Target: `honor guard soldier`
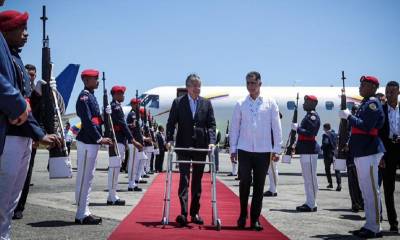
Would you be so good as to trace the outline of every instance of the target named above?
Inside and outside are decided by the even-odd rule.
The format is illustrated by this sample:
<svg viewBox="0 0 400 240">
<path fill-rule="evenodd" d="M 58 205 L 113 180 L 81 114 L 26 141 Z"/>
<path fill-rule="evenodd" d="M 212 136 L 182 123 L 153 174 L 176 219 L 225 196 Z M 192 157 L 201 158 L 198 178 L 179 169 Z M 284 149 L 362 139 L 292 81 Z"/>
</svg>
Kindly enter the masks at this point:
<svg viewBox="0 0 400 240">
<path fill-rule="evenodd" d="M 0 128 L 6 131 L 6 135 L 3 148 L 0 157 L 0 239 L 10 239 L 11 221 L 14 209 L 17 205 L 27 174 L 32 147 L 32 140 L 39 141 L 44 144 L 61 146 L 60 139 L 55 135 L 46 135 L 37 122 L 30 111 L 29 103 L 29 99 L 31 91 L 30 80 L 20 57 L 19 53 L 27 41 L 28 37 L 27 28 L 28 13 L 22 13 L 12 10 L 0 12 L 0 21 L 1 41 L 0 45 L 1 57 L 0 69 L 1 85 L 1 100 L 9 100 L 13 97 L 14 102 L 1 102 L 15 108 L 15 112 L 2 106 L 0 111 L 6 110 L 0 114 L 0 119 L 5 117 L 12 119 L 11 123 L 16 125 L 1 124 Z M 24 116 L 25 109 L 28 109 L 28 115 Z M 3 37 L 9 47 L 4 45 Z M 9 90 L 3 94 L 3 90 Z"/>
<path fill-rule="evenodd" d="M 121 103 L 125 100 L 124 94 L 127 88 L 123 86 L 115 86 L 111 88 L 112 103 L 111 101 L 111 116 L 113 123 L 114 130 L 120 156 L 120 165 L 125 157 L 125 147 L 128 142 L 131 143 L 133 138 L 131 133 L 125 120 L 125 116 L 122 107 Z M 115 167 L 109 167 L 108 172 L 108 194 L 107 205 L 125 205 L 125 201 L 120 199 L 117 195 L 118 183 L 118 176 L 121 168 Z"/>
<path fill-rule="evenodd" d="M 132 141 L 133 138 L 131 133 L 125 120 L 123 109 L 121 103 L 125 100 L 124 94 L 127 88 L 123 86 L 114 86 L 111 90 L 112 99 L 111 106 L 111 115 L 119 152 L 120 154 L 120 161 L 122 162 L 125 157 L 125 152 L 127 143 Z M 108 174 L 108 184 L 109 194 L 107 202 L 107 205 L 125 205 L 125 201 L 120 199 L 116 194 L 118 187 L 118 177 L 120 172 L 120 168 L 110 167 Z"/>
<path fill-rule="evenodd" d="M 318 192 L 317 173 L 316 174 L 318 154 L 320 149 L 316 139 L 320 126 L 320 119 L 315 110 L 319 100 L 314 95 L 306 95 L 304 98 L 303 110 L 307 112 L 300 125 L 296 123 L 292 123 L 292 129 L 298 132 L 298 137 L 295 152 L 300 155 L 300 160 L 304 182 L 306 197 L 306 203 L 300 206 L 296 207 L 296 210 L 302 212 L 313 212 L 317 211 L 316 197 Z"/>
<path fill-rule="evenodd" d="M 146 156 L 143 151 L 144 145 L 144 141 L 139 122 L 140 118 L 139 115 L 139 111 L 140 99 L 134 98 L 130 101 L 132 109 L 127 116 L 127 123 L 133 136 L 133 140 L 128 144 L 129 148 L 128 176 L 129 180 L 128 185 L 128 191 L 141 191 L 143 190 L 136 185 L 139 183 L 148 183 L 144 180 L 140 180 L 140 176 L 145 162 L 146 161 L 144 157 Z"/>
<path fill-rule="evenodd" d="M 349 142 L 349 147 L 350 153 L 354 158 L 354 162 L 356 166 L 360 187 L 364 200 L 364 207 L 366 219 L 365 225 L 359 230 L 352 233 L 362 238 L 373 238 L 382 236 L 380 222 L 380 207 L 381 209 L 380 193 L 378 185 L 378 165 L 383 155 L 384 147 L 382 142 L 378 135 L 378 130 L 383 126 L 385 118 L 383 109 L 380 100 L 374 96 L 379 86 L 379 81 L 376 77 L 370 76 L 362 76 L 360 80 L 360 86 L 359 91 L 363 99 L 359 108 L 355 115 L 351 115 L 351 111 L 347 109 L 339 111 L 340 118 L 348 120 L 351 127 L 351 134 Z"/>
<path fill-rule="evenodd" d="M 85 87 L 79 95 L 76 105 L 76 112 L 81 121 L 82 125 L 77 137 L 77 166 L 76 189 L 75 195 L 77 207 L 77 211 L 75 219 L 75 223 L 80 224 L 100 224 L 103 220 L 90 214 L 89 207 L 89 196 L 94 175 L 98 152 L 101 144 L 112 145 L 112 140 L 109 138 L 102 137 L 102 130 L 101 126 L 103 122 L 98 103 L 94 94 L 94 90 L 98 88 L 98 80 L 99 74 L 98 70 L 88 69 L 81 72 L 81 77 Z"/>
</svg>

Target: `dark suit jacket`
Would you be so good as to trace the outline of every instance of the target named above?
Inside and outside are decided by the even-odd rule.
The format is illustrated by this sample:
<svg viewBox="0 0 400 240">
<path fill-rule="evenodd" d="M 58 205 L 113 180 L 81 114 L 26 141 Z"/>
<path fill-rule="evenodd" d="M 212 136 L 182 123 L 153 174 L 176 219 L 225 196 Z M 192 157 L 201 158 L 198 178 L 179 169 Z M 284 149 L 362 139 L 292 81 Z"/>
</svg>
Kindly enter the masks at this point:
<svg viewBox="0 0 400 240">
<path fill-rule="evenodd" d="M 189 95 L 186 94 L 175 99 L 172 104 L 166 128 L 167 142 L 172 141 L 177 126 L 176 147 L 184 147 L 207 148 L 209 144 L 215 144 L 216 140 L 215 132 L 216 126 L 212 105 L 210 101 L 200 96 L 197 105 L 196 112 L 193 119 L 188 96 Z"/>
</svg>

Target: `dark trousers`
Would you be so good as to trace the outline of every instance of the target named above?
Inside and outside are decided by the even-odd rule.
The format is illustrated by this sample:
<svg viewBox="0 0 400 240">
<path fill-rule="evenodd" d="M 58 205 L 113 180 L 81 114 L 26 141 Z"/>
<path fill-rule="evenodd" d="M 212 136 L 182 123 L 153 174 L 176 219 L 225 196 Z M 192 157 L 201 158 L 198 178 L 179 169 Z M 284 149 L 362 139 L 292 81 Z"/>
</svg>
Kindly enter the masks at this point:
<svg viewBox="0 0 400 240">
<path fill-rule="evenodd" d="M 156 154 L 152 153 L 151 152 L 150 163 L 150 171 L 153 172 L 154 172 L 154 155 Z"/>
<path fill-rule="evenodd" d="M 351 199 L 352 204 L 352 208 L 356 208 L 359 209 L 364 208 L 364 203 L 358 180 L 356 167 L 354 163 L 354 158 L 350 157 L 346 160 L 348 178 L 348 182 L 349 192 Z"/>
<path fill-rule="evenodd" d="M 72 142 L 66 142 L 67 150 L 69 156 L 70 154 L 71 146 Z"/>
<path fill-rule="evenodd" d="M 32 149 L 29 166 L 26 178 L 24 185 L 18 204 L 15 209 L 14 212 L 23 212 L 26 202 L 29 191 L 31 179 L 34 163 L 35 156 L 36 154 L 36 148 L 32 148 Z"/>
<path fill-rule="evenodd" d="M 325 174 L 326 172 L 327 179 L 329 184 L 332 185 L 331 164 L 332 166 L 333 162 L 333 155 L 332 157 L 328 156 L 324 156 Z M 341 185 L 341 174 L 339 170 L 335 170 L 335 173 L 337 185 Z"/>
<path fill-rule="evenodd" d="M 251 182 L 253 181 L 253 194 L 250 211 L 250 218 L 252 222 L 257 221 L 261 213 L 265 179 L 268 171 L 270 159 L 270 153 L 257 153 L 238 150 L 238 155 L 240 175 L 239 191 L 240 199 L 240 218 L 247 218 L 248 198 L 249 198 Z"/>
<path fill-rule="evenodd" d="M 156 154 L 155 166 L 155 170 L 161 172 L 162 172 L 164 159 L 165 153 L 165 151 L 160 151 L 160 152 L 157 156 Z"/>
<path fill-rule="evenodd" d="M 199 213 L 200 205 L 200 198 L 202 189 L 201 185 L 201 181 L 203 174 L 205 165 L 201 164 L 193 164 L 192 169 L 191 194 L 190 216 L 194 216 Z M 188 192 L 190 177 L 190 164 L 184 164 L 180 163 L 179 165 L 180 177 L 178 193 L 180 201 L 181 207 L 181 214 L 187 217 L 188 213 Z M 206 154 L 201 154 L 192 152 L 190 153 L 178 153 L 178 160 L 206 161 Z"/>
<path fill-rule="evenodd" d="M 400 144 L 394 144 L 393 148 L 387 148 L 387 152 L 385 155 L 385 168 L 382 169 L 382 176 L 384 191 L 385 201 L 388 219 L 390 226 L 398 226 L 397 214 L 396 212 L 394 200 L 395 183 L 396 173 L 396 166 L 399 162 L 400 150 L 397 150 L 400 148 Z M 391 150 L 396 148 L 396 151 Z"/>
</svg>

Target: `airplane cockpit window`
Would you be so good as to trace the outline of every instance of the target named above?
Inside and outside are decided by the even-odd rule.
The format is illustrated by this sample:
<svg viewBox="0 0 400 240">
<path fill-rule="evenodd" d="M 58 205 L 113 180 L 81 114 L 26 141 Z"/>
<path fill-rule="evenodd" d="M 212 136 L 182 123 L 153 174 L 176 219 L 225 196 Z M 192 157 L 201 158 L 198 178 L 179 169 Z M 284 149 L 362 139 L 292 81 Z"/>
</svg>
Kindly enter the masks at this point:
<svg viewBox="0 0 400 240">
<path fill-rule="evenodd" d="M 294 110 L 296 106 L 295 102 L 293 101 L 288 101 L 287 104 L 287 108 L 290 110 Z"/>
<path fill-rule="evenodd" d="M 332 110 L 334 107 L 334 103 L 331 101 L 326 101 L 325 104 L 326 109 L 328 110 Z"/>
<path fill-rule="evenodd" d="M 346 106 L 347 104 L 347 109 L 351 110 L 355 104 L 354 102 L 347 102 Z"/>
<path fill-rule="evenodd" d="M 154 108 L 158 109 L 159 107 L 159 95 L 147 94 L 143 94 L 139 97 L 142 101 L 142 105 L 146 106 L 146 108 Z"/>
</svg>

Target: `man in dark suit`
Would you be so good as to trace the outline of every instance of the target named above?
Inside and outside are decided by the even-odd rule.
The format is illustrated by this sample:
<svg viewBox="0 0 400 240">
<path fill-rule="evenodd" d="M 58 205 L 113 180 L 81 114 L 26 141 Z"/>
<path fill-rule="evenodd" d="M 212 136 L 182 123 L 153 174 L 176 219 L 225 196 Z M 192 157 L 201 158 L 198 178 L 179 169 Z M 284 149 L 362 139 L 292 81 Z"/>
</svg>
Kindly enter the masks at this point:
<svg viewBox="0 0 400 240">
<path fill-rule="evenodd" d="M 215 133 L 216 125 L 212 106 L 210 101 L 199 96 L 201 85 L 201 81 L 199 76 L 195 74 L 190 74 L 186 80 L 187 94 L 177 98 L 173 101 L 167 124 L 167 149 L 169 149 L 174 138 L 175 127 L 178 127 L 175 146 L 183 148 L 212 148 L 216 140 Z M 204 170 L 204 164 L 194 164 L 192 168 L 193 172 L 191 187 L 191 199 L 190 214 L 192 223 L 203 224 L 203 219 L 199 216 L 201 189 L 201 181 Z M 188 205 L 188 190 L 190 175 L 190 164 L 179 164 L 180 179 L 178 192 L 181 206 L 181 215 L 177 216 L 176 221 L 182 226 L 187 225 Z M 207 152 L 197 152 L 177 151 L 177 160 L 206 161 Z"/>
<path fill-rule="evenodd" d="M 165 152 L 165 146 L 166 142 L 165 141 L 164 130 L 163 126 L 159 125 L 158 127 L 158 131 L 156 134 L 156 138 L 158 145 L 159 149 L 159 153 L 156 157 L 155 164 L 155 171 L 158 172 L 162 172 L 164 158 Z"/>
<path fill-rule="evenodd" d="M 383 171 L 383 181 L 385 200 L 388 219 L 390 226 L 390 231 L 398 233 L 398 223 L 394 200 L 395 181 L 396 173 L 396 166 L 399 162 L 400 150 L 400 115 L 398 103 L 399 89 L 399 82 L 391 81 L 387 83 L 385 91 L 387 102 L 383 105 L 383 109 L 385 116 L 384 126 L 379 131 L 379 135 L 385 147 L 386 151 L 380 163 L 380 166 Z"/>
</svg>

